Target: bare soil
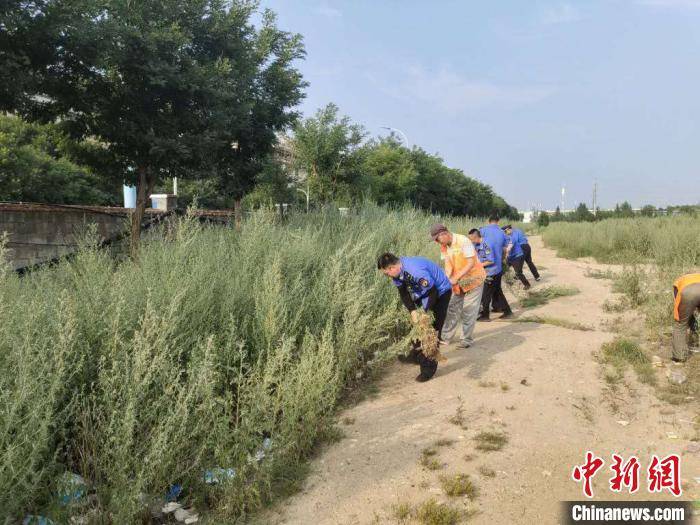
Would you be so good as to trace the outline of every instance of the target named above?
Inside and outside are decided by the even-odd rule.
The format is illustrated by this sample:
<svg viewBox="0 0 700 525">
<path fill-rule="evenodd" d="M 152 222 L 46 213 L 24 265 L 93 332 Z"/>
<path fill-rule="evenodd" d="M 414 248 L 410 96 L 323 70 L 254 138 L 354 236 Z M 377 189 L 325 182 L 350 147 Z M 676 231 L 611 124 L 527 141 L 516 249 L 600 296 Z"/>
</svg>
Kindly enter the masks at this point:
<svg viewBox="0 0 700 525">
<path fill-rule="evenodd" d="M 409 365 L 393 364 L 379 383 L 379 393 L 338 415 L 346 437 L 320 451 L 300 493 L 276 505 L 257 518 L 264 524 L 358 524 L 399 523 L 392 508 L 401 502 L 416 505 L 432 497 L 457 507 L 477 510 L 468 522 L 477 524 L 510 523 L 561 523 L 559 502 L 584 499 L 581 485 L 572 480 L 572 467 L 583 462 L 587 449 L 606 459 L 606 465 L 594 479 L 595 500 L 674 499 L 666 493 L 652 496 L 646 489 L 646 471 L 651 454 L 681 453 L 683 500 L 697 500 L 700 486 L 693 478 L 699 476 L 700 454 L 685 451 L 696 434 L 690 407 L 669 405 L 656 398 L 654 388 L 639 383 L 631 368 L 622 384 L 611 390 L 595 357 L 602 344 L 616 337 L 610 330 L 621 315 L 603 311 L 604 300 L 614 298 L 608 280 L 589 277 L 586 270 L 608 268 L 587 260 L 573 261 L 559 258 L 536 237 L 531 239 L 535 263 L 544 267 L 543 278 L 534 288 L 555 284 L 577 287 L 580 294 L 555 299 L 540 307 L 522 310 L 511 290 L 506 292 L 517 314 L 559 318 L 593 327 L 593 331 L 581 331 L 543 324 L 496 321 L 478 324 L 475 347 L 462 351 L 451 344 L 444 353 L 449 360 L 440 366 L 434 379 L 421 385 L 413 380 L 419 369 Z M 612 493 L 609 489 L 611 453 L 639 457 L 641 464 L 641 489 L 634 495 Z M 472 503 L 464 497 L 449 498 L 440 486 L 440 475 L 468 473 L 479 488 L 479 497 Z M 506 433 L 508 441 L 501 450 L 487 452 L 476 449 L 478 432 L 495 430 Z M 436 447 L 439 470 L 430 470 L 421 465 L 422 450 L 441 440 L 453 440 Z M 659 383 L 666 382 L 665 370 L 672 368 L 667 349 L 654 349 L 663 359 L 664 366 L 656 368 Z M 634 316 L 627 313 L 625 327 L 634 327 Z"/>
</svg>

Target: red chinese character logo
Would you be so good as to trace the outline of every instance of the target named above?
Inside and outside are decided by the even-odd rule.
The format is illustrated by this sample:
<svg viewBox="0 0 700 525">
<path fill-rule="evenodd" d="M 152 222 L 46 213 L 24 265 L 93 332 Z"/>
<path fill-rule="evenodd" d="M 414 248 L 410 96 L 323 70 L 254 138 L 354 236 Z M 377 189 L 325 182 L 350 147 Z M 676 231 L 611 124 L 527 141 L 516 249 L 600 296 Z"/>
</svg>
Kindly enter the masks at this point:
<svg viewBox="0 0 700 525">
<path fill-rule="evenodd" d="M 673 495 L 677 497 L 681 495 L 680 478 L 680 457 L 674 453 L 661 460 L 655 455 L 652 456 L 652 460 L 648 470 L 649 482 L 649 492 L 660 492 L 664 489 L 668 489 Z"/>
<path fill-rule="evenodd" d="M 575 467 L 572 474 L 573 479 L 578 482 L 584 480 L 584 487 L 583 492 L 587 497 L 592 498 L 593 494 L 591 484 L 591 480 L 600 468 L 604 465 L 604 461 L 600 458 L 594 456 L 592 452 L 588 451 L 586 454 L 586 462 L 582 465 Z"/>
<path fill-rule="evenodd" d="M 610 479 L 610 487 L 612 491 L 621 492 L 623 486 L 628 488 L 630 493 L 635 493 L 639 487 L 639 473 L 640 465 L 638 459 L 633 455 L 627 462 L 623 464 L 623 458 L 616 454 L 611 455 L 615 463 L 610 467 L 616 475 Z"/>
</svg>

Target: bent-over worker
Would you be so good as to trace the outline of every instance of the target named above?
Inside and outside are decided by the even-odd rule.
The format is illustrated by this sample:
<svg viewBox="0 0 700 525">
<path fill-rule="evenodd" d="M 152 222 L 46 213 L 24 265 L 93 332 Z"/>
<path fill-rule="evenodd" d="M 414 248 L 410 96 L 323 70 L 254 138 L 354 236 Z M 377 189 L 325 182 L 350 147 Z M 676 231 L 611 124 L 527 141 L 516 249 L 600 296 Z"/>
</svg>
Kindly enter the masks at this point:
<svg viewBox="0 0 700 525">
<path fill-rule="evenodd" d="M 689 352 L 688 337 L 688 330 L 694 335 L 698 334 L 698 328 L 695 316 L 696 311 L 700 308 L 700 273 L 690 273 L 680 277 L 673 283 L 674 304 L 673 351 L 672 360 L 678 362 L 683 362 L 687 360 Z"/>
<path fill-rule="evenodd" d="M 418 319 L 418 306 L 434 314 L 433 327 L 441 339 L 441 334 L 452 292 L 451 283 L 441 268 L 431 260 L 420 257 L 398 257 L 391 253 L 385 253 L 378 258 L 377 266 L 384 274 L 391 278 L 398 290 L 402 302 L 411 315 L 412 320 L 415 324 Z M 416 381 L 423 382 L 429 380 L 435 373 L 437 369 L 437 361 L 427 357 L 414 348 L 413 356 L 420 366 L 421 373 L 416 377 Z"/>
</svg>

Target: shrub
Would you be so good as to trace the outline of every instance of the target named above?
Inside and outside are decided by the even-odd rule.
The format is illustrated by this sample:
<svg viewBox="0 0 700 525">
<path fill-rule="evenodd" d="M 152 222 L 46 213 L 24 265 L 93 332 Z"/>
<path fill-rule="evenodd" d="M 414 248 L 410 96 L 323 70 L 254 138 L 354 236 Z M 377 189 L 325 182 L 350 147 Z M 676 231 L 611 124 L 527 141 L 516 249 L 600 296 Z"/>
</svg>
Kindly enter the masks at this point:
<svg viewBox="0 0 700 525">
<path fill-rule="evenodd" d="M 241 230 L 201 226 L 186 218 L 156 234 L 144 244 L 139 261 L 115 262 L 108 253 L 86 246 L 72 261 L 19 277 L 0 264 L 0 463 L 0 510 L 12 520 L 29 513 L 53 515 L 57 480 L 67 471 L 81 475 L 95 494 L 94 506 L 117 523 L 136 523 L 144 510 L 143 498 L 162 496 L 171 484 L 182 484 L 187 502 L 227 523 L 244 516 L 270 498 L 280 485 L 294 486 L 289 473 L 303 471 L 301 466 L 319 438 L 341 437 L 331 429 L 336 402 L 353 387 L 358 369 L 375 367 L 391 353 L 409 327 L 395 290 L 375 268 L 376 256 L 385 250 L 437 257 L 438 251 L 424 237 L 435 217 L 408 209 L 391 212 L 368 205 L 349 218 L 330 211 L 293 217 L 281 225 L 273 214 L 260 211 L 244 223 Z M 215 468 L 236 469 L 233 479 L 213 485 L 204 483 L 204 472 Z M 446 221 L 458 231 L 468 231 L 467 221 Z M 260 449 L 265 438 L 271 438 L 268 449 Z"/>
</svg>

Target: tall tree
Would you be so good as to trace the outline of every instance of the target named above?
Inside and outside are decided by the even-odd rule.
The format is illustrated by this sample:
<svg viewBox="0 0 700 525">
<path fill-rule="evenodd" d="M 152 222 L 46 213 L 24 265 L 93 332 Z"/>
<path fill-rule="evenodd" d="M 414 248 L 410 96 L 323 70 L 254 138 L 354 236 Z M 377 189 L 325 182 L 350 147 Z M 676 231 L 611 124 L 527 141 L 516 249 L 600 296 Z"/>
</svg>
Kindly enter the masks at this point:
<svg viewBox="0 0 700 525">
<path fill-rule="evenodd" d="M 357 152 L 365 134 L 362 126 L 352 124 L 348 116 L 339 117 L 339 108 L 333 104 L 329 104 L 318 110 L 314 117 L 308 118 L 297 124 L 294 129 L 293 147 L 296 167 L 306 173 L 313 193 L 322 202 L 340 198 L 349 198 L 353 191 L 353 186 L 359 184 L 360 174 Z"/>
<path fill-rule="evenodd" d="M 137 207 L 132 217 L 132 248 L 137 246 L 147 197 L 159 179 L 165 176 L 187 176 L 209 167 L 227 175 L 222 186 L 235 187 L 239 194 L 248 188 L 256 160 L 264 157 L 274 141 L 274 134 L 296 116 L 290 109 L 302 98 L 303 81 L 291 62 L 304 55 L 300 37 L 276 30 L 274 15 L 265 11 L 259 30 L 250 22 L 258 4 L 252 1 L 198 0 L 166 0 L 142 2 L 131 0 L 61 0 L 27 1 L 11 0 L 0 20 L 0 69 L 20 63 L 31 73 L 23 78 L 21 92 L 14 91 L 0 103 L 3 109 L 16 111 L 28 117 L 49 121 L 58 119 L 75 136 L 96 136 L 107 145 L 114 164 L 121 165 L 125 173 L 133 173 L 138 187 Z M 41 54 L 16 51 L 30 48 L 36 38 L 41 44 Z"/>
<path fill-rule="evenodd" d="M 43 125 L 28 123 L 16 116 L 0 115 L 0 201 L 18 201 L 63 204 L 90 204 L 95 205 L 114 204 L 117 191 L 110 192 L 103 179 L 96 176 L 94 172 L 80 162 L 80 152 L 84 157 L 100 147 L 91 143 L 76 144 L 69 140 L 55 125 L 49 124 Z"/>
</svg>

